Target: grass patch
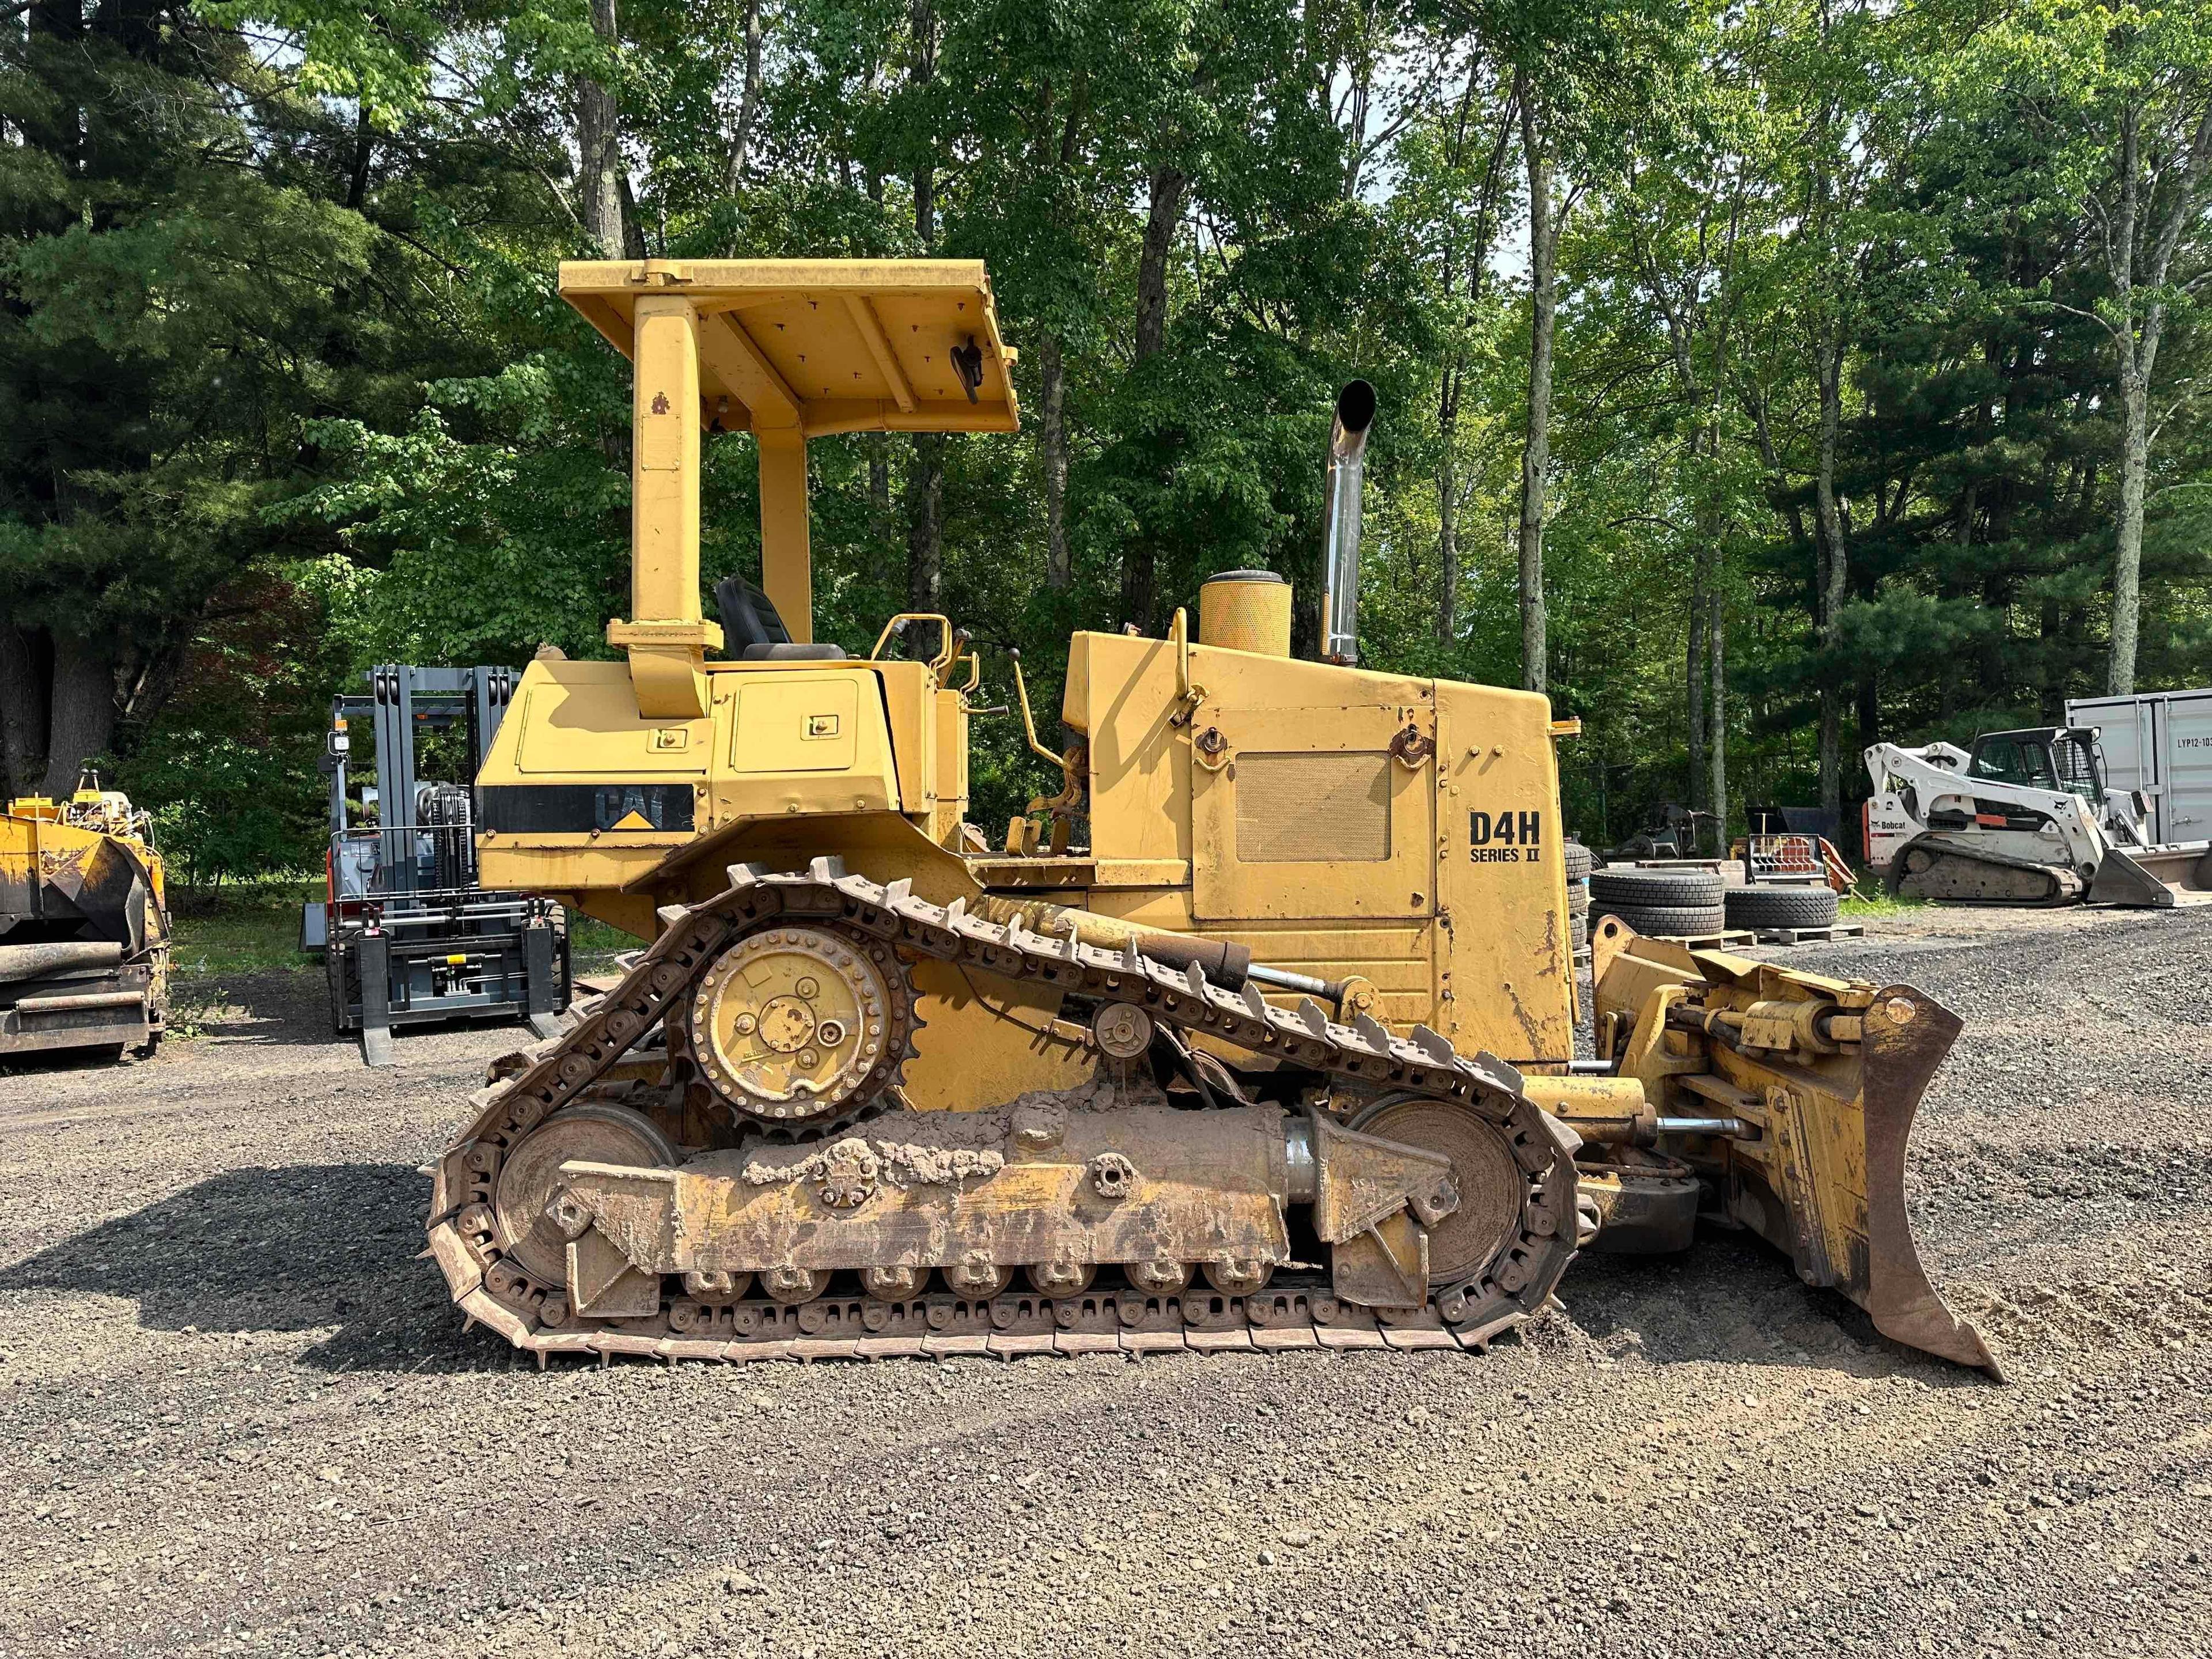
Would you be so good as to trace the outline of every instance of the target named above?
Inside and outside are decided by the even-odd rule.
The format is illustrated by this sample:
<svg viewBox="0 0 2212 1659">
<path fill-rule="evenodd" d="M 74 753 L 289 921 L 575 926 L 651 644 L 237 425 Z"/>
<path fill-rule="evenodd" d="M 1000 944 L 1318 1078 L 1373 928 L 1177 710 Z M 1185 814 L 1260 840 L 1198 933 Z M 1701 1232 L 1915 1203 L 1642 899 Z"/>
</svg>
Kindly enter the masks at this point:
<svg viewBox="0 0 2212 1659">
<path fill-rule="evenodd" d="M 1838 910 L 1843 917 L 1860 921 L 1908 915 L 1926 908 L 1929 900 L 1893 896 L 1888 894 L 1877 878 L 1863 874 L 1851 892 L 1843 896 Z"/>
<path fill-rule="evenodd" d="M 206 1036 L 216 1015 L 228 1006 L 228 990 L 209 975 L 173 979 L 167 1018 L 167 1035 L 174 1040 L 198 1040 Z"/>
<path fill-rule="evenodd" d="M 298 950 L 301 902 L 321 896 L 324 884 L 305 878 L 228 884 L 217 890 L 180 890 L 170 894 L 173 927 L 172 971 L 177 977 L 198 979 L 232 974 L 307 970 L 317 968 L 319 960 Z"/>
<path fill-rule="evenodd" d="M 218 890 L 176 890 L 170 893 L 173 924 L 172 973 L 180 981 L 192 981 L 204 1002 L 218 1003 L 223 994 L 218 988 L 209 998 L 204 982 L 232 974 L 320 971 L 321 958 L 298 949 L 301 903 L 323 897 L 326 888 L 320 880 L 299 878 L 227 884 Z M 576 910 L 568 913 L 573 974 L 606 971 L 616 956 L 641 947 L 639 939 Z"/>
<path fill-rule="evenodd" d="M 617 955 L 641 948 L 643 942 L 630 934 L 580 911 L 568 911 L 572 976 L 605 971 Z"/>
</svg>

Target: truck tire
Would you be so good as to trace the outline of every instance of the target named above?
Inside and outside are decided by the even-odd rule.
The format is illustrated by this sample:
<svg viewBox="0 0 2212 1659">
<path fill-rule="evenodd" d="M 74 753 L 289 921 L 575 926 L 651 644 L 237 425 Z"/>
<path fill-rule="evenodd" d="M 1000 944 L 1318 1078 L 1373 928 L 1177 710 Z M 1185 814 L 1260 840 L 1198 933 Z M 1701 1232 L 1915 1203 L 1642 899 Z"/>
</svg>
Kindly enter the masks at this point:
<svg viewBox="0 0 2212 1659">
<path fill-rule="evenodd" d="M 1586 914 L 1576 913 L 1571 915 L 1570 936 L 1571 950 L 1579 953 L 1588 944 L 1589 921 Z"/>
<path fill-rule="evenodd" d="M 1568 907 L 1571 912 L 1577 915 L 1586 915 L 1591 908 L 1592 901 L 1587 881 L 1571 881 L 1567 887 Z"/>
<path fill-rule="evenodd" d="M 1833 926 L 1838 915 L 1838 896 L 1828 887 L 1783 887 L 1733 889 L 1726 894 L 1725 908 L 1728 922 L 1734 927 L 1755 927 L 1820 928 Z"/>
<path fill-rule="evenodd" d="M 1584 880 L 1589 876 L 1595 866 L 1595 856 L 1589 849 L 1578 842 L 1568 841 L 1565 845 L 1565 878 L 1571 883 Z"/>
<path fill-rule="evenodd" d="M 1589 878 L 1592 896 L 1600 908 L 1617 909 L 1620 906 L 1671 908 L 1720 907 L 1726 890 L 1725 879 L 1717 872 L 1698 870 L 1606 870 L 1595 872 Z"/>
<path fill-rule="evenodd" d="M 1717 903 L 1708 906 L 1646 907 L 1601 902 L 1593 915 L 1613 915 L 1637 933 L 1648 937 L 1699 937 L 1723 933 L 1727 924 L 1724 908 Z"/>
</svg>

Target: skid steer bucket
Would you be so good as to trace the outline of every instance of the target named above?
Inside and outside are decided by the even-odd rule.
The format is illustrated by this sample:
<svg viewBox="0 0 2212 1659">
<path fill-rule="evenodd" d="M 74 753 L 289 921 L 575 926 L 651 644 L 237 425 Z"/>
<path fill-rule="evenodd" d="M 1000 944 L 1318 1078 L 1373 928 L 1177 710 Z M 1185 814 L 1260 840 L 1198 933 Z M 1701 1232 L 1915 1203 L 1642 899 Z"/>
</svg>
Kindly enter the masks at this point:
<svg viewBox="0 0 2212 1659">
<path fill-rule="evenodd" d="M 2171 908 L 2185 904 L 2212 903 L 2212 841 L 2131 848 L 2109 848 L 2086 895 L 2088 902 L 2149 908 Z"/>
<path fill-rule="evenodd" d="M 1620 1051 L 1620 1074 L 1639 1078 L 1659 1115 L 1659 1152 L 1688 1164 L 1703 1179 L 1708 1207 L 1753 1231 L 1788 1255 L 1805 1283 L 1835 1288 L 1865 1310 L 1884 1336 L 2000 1377 L 2001 1365 L 1974 1328 L 1950 1312 L 1929 1280 L 1913 1240 L 1903 1193 L 1906 1146 L 1920 1097 L 1962 1028 L 1958 1018 L 1915 987 L 1834 981 L 1733 956 L 1630 936 L 1601 942 L 1600 1027 L 1631 1032 Z M 1698 1122 L 1702 1133 L 1667 1134 L 1669 1121 Z"/>
</svg>

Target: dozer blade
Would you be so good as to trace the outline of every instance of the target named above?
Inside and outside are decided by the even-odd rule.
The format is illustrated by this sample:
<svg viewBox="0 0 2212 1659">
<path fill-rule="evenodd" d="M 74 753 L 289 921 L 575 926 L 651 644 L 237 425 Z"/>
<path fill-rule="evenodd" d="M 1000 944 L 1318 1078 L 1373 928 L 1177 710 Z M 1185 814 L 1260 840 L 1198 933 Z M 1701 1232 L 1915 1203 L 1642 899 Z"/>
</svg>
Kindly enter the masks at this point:
<svg viewBox="0 0 2212 1659">
<path fill-rule="evenodd" d="M 1728 955 L 1634 939 L 1612 959 L 1599 994 L 1600 1014 L 1638 1006 L 1637 1025 L 1620 1072 L 1639 1077 L 1660 1109 L 1658 1151 L 1692 1165 L 1729 1215 L 1788 1254 L 1805 1283 L 1837 1289 L 1866 1310 L 1883 1335 L 2001 1378 L 2000 1364 L 1972 1326 L 1950 1312 L 1931 1284 L 1913 1240 L 1903 1193 L 1906 1146 L 1920 1098 L 1963 1027 L 1958 1018 L 1915 987 L 1844 982 Z"/>
<path fill-rule="evenodd" d="M 2123 849 L 2110 847 L 2099 867 L 2087 893 L 2087 902 L 2145 908 L 2172 908 L 2179 904 L 2212 903 L 2212 841 Z"/>
<path fill-rule="evenodd" d="M 1878 1330 L 1893 1340 L 2003 1378 L 2002 1366 L 1972 1325 L 1952 1314 L 1933 1286 L 1917 1250 L 1905 1204 L 1904 1176 L 1907 1142 L 1918 1104 L 1930 1080 L 1963 1028 L 1958 1017 L 1911 986 L 1893 986 L 1878 992 L 1863 1016 L 1859 1108 L 1864 1158 L 1863 1258 L 1850 1254 L 1836 1285 L 1868 1311 Z"/>
</svg>

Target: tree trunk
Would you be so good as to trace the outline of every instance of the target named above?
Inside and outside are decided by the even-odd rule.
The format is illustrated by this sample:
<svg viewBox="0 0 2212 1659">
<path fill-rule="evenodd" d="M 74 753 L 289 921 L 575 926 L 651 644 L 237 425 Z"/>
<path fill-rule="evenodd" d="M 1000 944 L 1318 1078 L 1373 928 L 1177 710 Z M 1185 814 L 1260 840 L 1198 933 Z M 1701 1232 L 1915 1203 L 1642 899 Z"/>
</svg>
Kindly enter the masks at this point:
<svg viewBox="0 0 2212 1659">
<path fill-rule="evenodd" d="M 870 512 L 879 533 L 887 533 L 890 510 L 890 487 L 889 434 L 874 433 L 866 435 L 866 445 L 868 464 Z"/>
<path fill-rule="evenodd" d="M 1439 410 L 1440 452 L 1437 469 L 1439 576 L 1435 636 L 1439 646 L 1448 649 L 1457 641 L 1456 616 L 1460 579 L 1459 556 L 1456 536 L 1457 508 L 1457 477 L 1455 447 L 1460 368 L 1456 362 L 1448 367 Z"/>
<path fill-rule="evenodd" d="M 1711 763 L 1711 810 L 1715 816 L 1721 853 L 1725 856 L 1729 844 L 1729 805 L 1727 781 L 1727 739 L 1724 606 L 1723 595 L 1717 586 L 1708 597 L 1710 617 L 1707 635 L 1711 678 L 1708 747 Z"/>
<path fill-rule="evenodd" d="M 1551 201 L 1551 161 L 1540 138 L 1534 98 L 1524 74 L 1516 76 L 1528 184 L 1531 330 L 1528 371 L 1527 428 L 1522 464 L 1519 536 L 1519 586 L 1524 689 L 1547 691 L 1543 554 L 1556 295 L 1555 269 L 1559 228 Z"/>
<path fill-rule="evenodd" d="M 757 107 L 762 76 L 763 29 L 760 0 L 745 0 L 743 34 L 744 55 L 744 77 L 725 179 L 726 192 L 734 194 L 740 184 L 750 159 L 750 138 Z"/>
<path fill-rule="evenodd" d="M 1461 573 L 1460 550 L 1457 544 L 1458 477 L 1455 448 L 1457 418 L 1465 385 L 1465 354 L 1455 347 L 1441 379 L 1438 410 L 1440 454 L 1437 474 L 1439 579 L 1436 630 L 1438 645 L 1449 649 L 1458 640 L 1456 615 Z M 1510 100 L 1501 109 L 1480 194 L 1474 240 L 1464 264 L 1467 287 L 1463 315 L 1472 318 L 1477 311 L 1482 295 L 1513 114 Z M 1449 159 L 1454 167 L 1459 166 L 1477 89 L 1477 76 L 1472 62 L 1458 109 Z M 1446 241 L 1440 287 L 1448 301 L 1454 296 L 1460 252 L 1454 241 Z"/>
<path fill-rule="evenodd" d="M 113 734 L 116 715 L 113 666 L 91 640 L 57 633 L 52 639 L 54 654 L 47 762 L 43 793 L 58 798 L 74 790 L 84 762 L 106 749 Z"/>
<path fill-rule="evenodd" d="M 938 39 L 933 0 L 909 0 L 910 58 L 908 68 L 908 85 L 919 88 L 934 83 Z M 934 208 L 934 148 L 926 148 L 916 162 L 912 181 L 914 217 L 916 235 L 925 252 L 933 249 L 936 234 L 936 216 Z"/>
<path fill-rule="evenodd" d="M 908 610 L 930 614 L 941 611 L 943 452 L 945 435 L 937 433 L 915 433 L 913 437 L 915 460 L 908 475 L 905 496 L 908 518 Z"/>
<path fill-rule="evenodd" d="M 2038 620 L 2038 639 L 2041 647 L 2039 656 L 2046 665 L 2057 662 L 2064 635 L 2061 606 L 2057 599 L 2047 594 L 2039 601 Z M 2063 723 L 2065 689 L 2063 668 L 2052 671 L 2046 666 L 2045 676 L 2039 690 L 2039 715 L 2047 724 L 2056 725 Z"/>
<path fill-rule="evenodd" d="M 1065 377 L 1061 343 L 1056 333 L 1042 331 L 1037 343 L 1042 385 L 1040 435 L 1047 519 L 1048 552 L 1046 581 L 1048 589 L 1063 592 L 1072 586 L 1072 564 L 1066 526 L 1066 498 L 1068 462 L 1064 419 Z"/>
<path fill-rule="evenodd" d="M 1157 573 L 1153 546 L 1146 538 L 1147 532 L 1140 528 L 1135 538 L 1125 547 L 1122 563 L 1121 609 L 1125 621 L 1141 635 L 1152 633 L 1156 598 Z"/>
<path fill-rule="evenodd" d="M 2107 695 L 2125 696 L 2134 692 L 2139 623 L 2141 560 L 2148 445 L 2148 387 L 2132 361 L 2130 343 L 2123 342 L 2120 381 L 2123 426 L 2118 506 L 2116 522 Z"/>
<path fill-rule="evenodd" d="M 617 172 L 617 193 L 620 208 L 624 258 L 632 262 L 642 261 L 650 256 L 641 218 L 637 212 L 631 179 L 625 167 Z M 662 252 L 665 252 L 665 222 Z"/>
<path fill-rule="evenodd" d="M 627 258 L 628 244 L 621 190 L 622 169 L 619 143 L 619 111 L 615 94 L 606 83 L 581 76 L 577 87 L 580 216 L 586 232 L 605 259 Z M 590 0 L 593 30 L 611 50 L 618 41 L 615 0 Z"/>
<path fill-rule="evenodd" d="M 349 210 L 359 212 L 364 205 L 373 158 L 374 132 L 368 106 L 364 100 L 358 103 L 355 138 L 355 153 L 349 173 L 345 205 Z"/>
<path fill-rule="evenodd" d="M 1842 522 L 1835 488 L 1835 471 L 1840 421 L 1840 389 L 1844 349 L 1842 343 L 1823 343 L 1818 368 L 1819 410 L 1816 475 L 1816 511 L 1823 557 L 1817 603 L 1819 636 L 1824 651 L 1833 651 L 1838 642 L 1840 614 L 1847 588 L 1848 566 Z M 1841 814 L 1840 688 L 1834 671 L 1823 673 L 1820 690 L 1819 764 L 1820 800 L 1823 809 Z"/>
<path fill-rule="evenodd" d="M 2150 432 L 2149 405 L 2169 301 L 2166 291 L 2190 226 L 2200 221 L 2212 197 L 2212 105 L 2197 101 L 2192 131 L 2154 136 L 2147 147 L 2142 132 L 2142 105 L 2130 105 L 2122 114 L 2118 160 L 2123 196 L 2105 240 L 2121 323 L 2114 331 L 2123 421 L 2120 491 L 2116 524 L 2108 694 L 2130 696 L 2134 690 L 2138 635 L 2141 556 Z M 2155 216 L 2139 239 L 2137 224 L 2146 213 Z M 2137 296 L 2144 301 L 2137 320 Z"/>
<path fill-rule="evenodd" d="M 1158 353 L 1163 346 L 1167 314 L 1167 270 L 1188 180 L 1187 173 L 1170 165 L 1158 167 L 1151 176 L 1147 223 L 1141 246 L 1138 276 L 1135 356 L 1139 362 Z"/>
<path fill-rule="evenodd" d="M 1688 805 L 1694 809 L 1704 806 L 1706 763 L 1706 712 L 1705 677 L 1708 628 L 1707 556 L 1702 545 L 1693 556 L 1692 591 L 1688 608 L 1686 689 L 1688 764 Z"/>
<path fill-rule="evenodd" d="M 5 763 L 9 796 L 37 793 L 44 782 L 48 724 L 46 674 L 34 647 L 34 634 L 0 622 L 0 761 Z"/>
</svg>

